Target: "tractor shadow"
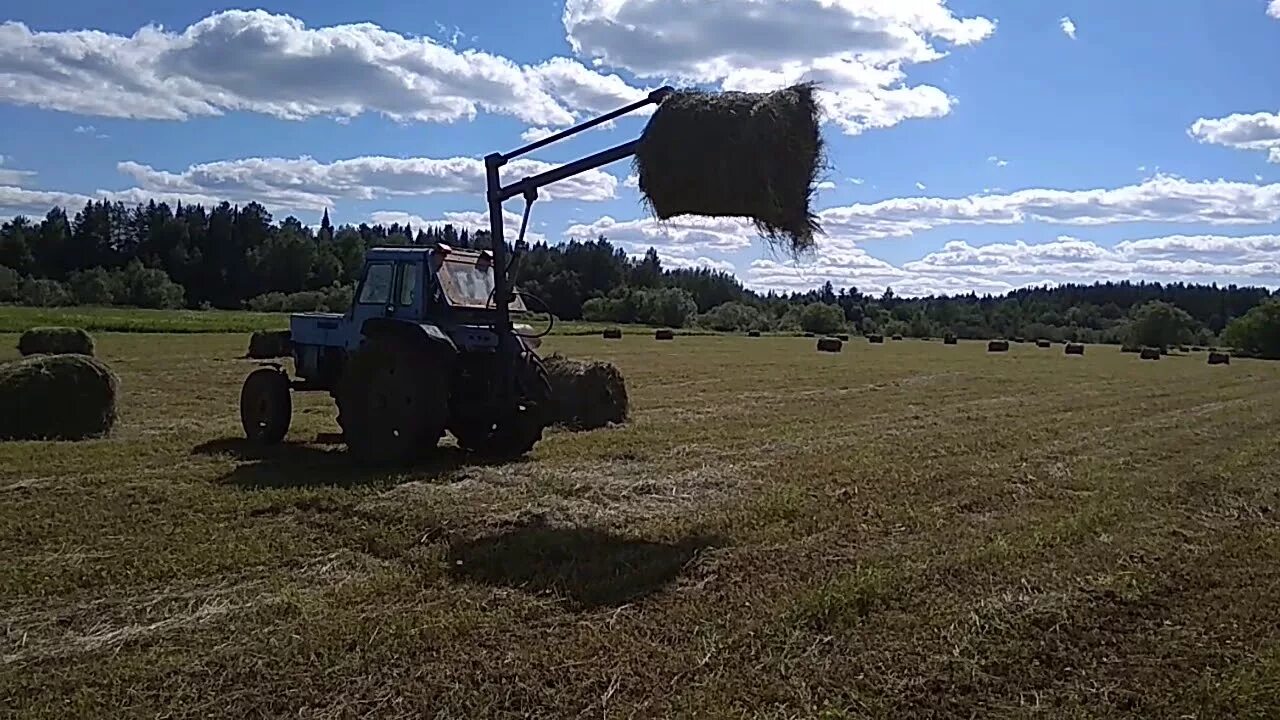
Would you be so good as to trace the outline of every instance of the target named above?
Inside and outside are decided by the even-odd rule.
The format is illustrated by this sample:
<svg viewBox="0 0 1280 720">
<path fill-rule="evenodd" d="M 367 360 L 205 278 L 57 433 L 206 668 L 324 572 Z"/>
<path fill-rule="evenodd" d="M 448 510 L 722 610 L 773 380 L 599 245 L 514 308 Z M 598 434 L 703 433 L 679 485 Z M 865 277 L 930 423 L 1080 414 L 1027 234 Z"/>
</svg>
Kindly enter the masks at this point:
<svg viewBox="0 0 1280 720">
<path fill-rule="evenodd" d="M 441 446 L 433 457 L 411 466 L 402 467 L 372 468 L 360 466 L 342 448 L 298 442 L 287 442 L 272 446 L 265 446 L 240 438 L 223 438 L 202 443 L 190 451 L 194 455 L 230 457 L 241 462 L 228 473 L 218 478 L 219 482 L 245 489 L 264 489 L 334 487 L 389 486 L 411 481 L 441 480 L 463 468 L 501 465 L 505 462 L 482 459 L 452 446 Z"/>
<path fill-rule="evenodd" d="M 668 586 L 700 552 L 724 544 L 717 537 L 691 537 L 676 543 L 666 543 L 622 536 L 591 528 L 551 526 L 538 519 L 497 533 L 451 545 L 446 562 L 454 579 L 492 586 L 513 588 L 534 594 L 561 598 L 576 610 L 590 610 L 606 607 L 617 607 L 642 599 Z"/>
</svg>

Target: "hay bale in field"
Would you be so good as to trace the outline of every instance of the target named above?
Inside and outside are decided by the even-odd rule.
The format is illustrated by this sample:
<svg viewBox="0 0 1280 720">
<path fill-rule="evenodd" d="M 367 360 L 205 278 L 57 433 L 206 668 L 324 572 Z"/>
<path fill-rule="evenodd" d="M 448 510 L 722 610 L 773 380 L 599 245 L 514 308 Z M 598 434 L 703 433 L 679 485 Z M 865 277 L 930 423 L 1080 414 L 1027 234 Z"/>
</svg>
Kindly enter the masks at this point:
<svg viewBox="0 0 1280 720">
<path fill-rule="evenodd" d="M 834 336 L 843 342 L 847 342 L 850 340 L 850 336 L 845 333 L 841 333 Z"/>
<path fill-rule="evenodd" d="M 655 330 L 655 339 L 661 341 L 667 341 L 674 340 L 674 334 L 673 330 L 666 328 Z"/>
<path fill-rule="evenodd" d="M 1191 351 L 1197 353 L 1204 352 L 1205 348 L 1198 346 L 1193 346 Z"/>
<path fill-rule="evenodd" d="M 1006 340 L 993 340 L 988 343 L 988 352 L 1007 352 L 1009 349 L 1009 342 Z"/>
<path fill-rule="evenodd" d="M 748 337 L 756 338 L 761 337 L 761 332 L 757 330 L 752 330 L 748 332 Z"/>
<path fill-rule="evenodd" d="M 1230 354 L 1219 352 L 1211 352 L 1208 356 L 1208 365 L 1230 365 Z"/>
<path fill-rule="evenodd" d="M 577 361 L 558 354 L 553 354 L 543 359 L 551 382 L 553 397 L 553 423 L 572 430 L 588 430 L 626 422 L 629 411 L 629 401 L 624 377 L 612 363 L 597 361 Z"/>
<path fill-rule="evenodd" d="M 622 339 L 623 335 L 621 328 L 608 328 L 603 331 L 602 335 L 604 339 Z"/>
<path fill-rule="evenodd" d="M 1052 344 L 1050 340 L 1044 339 L 1038 339 L 1036 342 L 1036 346 L 1039 348 L 1050 348 Z"/>
<path fill-rule="evenodd" d="M 817 340 L 817 350 L 821 352 L 833 352 L 837 353 L 841 351 L 843 344 L 841 340 L 835 337 L 824 337 Z"/>
<path fill-rule="evenodd" d="M 816 336 L 815 333 L 811 332 L 805 332 L 804 331 L 803 336 L 807 338 L 812 338 Z"/>
<path fill-rule="evenodd" d="M 1025 339 L 1021 337 L 1015 337 L 1011 339 L 1013 343 L 1023 344 L 1025 341 Z"/>
<path fill-rule="evenodd" d="M 1132 345 L 1126 344 L 1121 346 L 1121 353 L 1141 353 L 1141 348 L 1136 345 Z"/>
<path fill-rule="evenodd" d="M 811 248 L 821 227 L 810 205 L 823 161 L 823 146 L 814 84 L 804 83 L 769 93 L 677 91 L 667 96 L 653 113 L 638 142 L 634 162 L 639 188 L 652 213 L 661 221 L 682 215 L 749 217 L 763 238 L 797 253 Z"/>
<path fill-rule="evenodd" d="M 903 336 L 898 334 L 896 334 L 892 336 L 892 340 L 897 341 L 901 341 L 903 340 Z"/>
<path fill-rule="evenodd" d="M 19 338 L 18 349 L 21 355 L 26 356 L 41 354 L 75 354 L 91 356 L 95 355 L 95 342 L 88 332 L 78 327 L 35 327 L 23 332 Z"/>
<path fill-rule="evenodd" d="M 272 359 L 291 356 L 293 352 L 290 330 L 281 331 L 257 331 L 251 334 L 246 357 L 252 359 Z"/>
<path fill-rule="evenodd" d="M 1159 360 L 1162 355 L 1161 349 L 1153 347 L 1143 347 L 1140 352 L 1140 358 L 1143 360 Z"/>
<path fill-rule="evenodd" d="M 1076 355 L 1083 356 L 1085 353 L 1085 346 L 1080 343 L 1067 343 L 1065 346 L 1065 355 Z"/>
<path fill-rule="evenodd" d="M 1179 352 L 1184 353 L 1190 353 L 1191 351 L 1190 347 L 1188 346 L 1180 346 L 1179 351 Z"/>
<path fill-rule="evenodd" d="M 949 345 L 958 345 L 958 339 L 956 335 L 949 333 L 944 336 L 943 340 L 944 344 Z"/>
<path fill-rule="evenodd" d="M 866 336 L 870 344 L 884 344 L 884 336 L 880 334 L 871 334 Z"/>
<path fill-rule="evenodd" d="M 105 435 L 112 429 L 117 417 L 118 378 L 107 365 L 92 357 L 81 354 L 59 354 L 55 355 L 37 355 L 0 366 L 0 439 L 77 440 Z"/>
</svg>

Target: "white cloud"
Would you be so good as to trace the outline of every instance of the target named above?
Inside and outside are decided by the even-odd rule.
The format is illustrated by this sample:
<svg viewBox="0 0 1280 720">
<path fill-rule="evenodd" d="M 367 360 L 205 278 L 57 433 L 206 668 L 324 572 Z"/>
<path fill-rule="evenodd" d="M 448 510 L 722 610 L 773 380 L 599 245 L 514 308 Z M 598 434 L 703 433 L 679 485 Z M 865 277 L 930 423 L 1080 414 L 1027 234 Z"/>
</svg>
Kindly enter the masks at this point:
<svg viewBox="0 0 1280 720">
<path fill-rule="evenodd" d="M 663 253 L 660 257 L 663 269 L 708 269 L 731 273 L 736 273 L 736 267 L 731 261 L 720 259 L 714 259 L 703 256 L 692 258 L 686 258 Z M 643 252 L 630 255 L 634 259 L 643 259 Z"/>
<path fill-rule="evenodd" d="M 921 182 L 917 181 L 916 183 L 915 181 L 915 187 L 919 190 L 923 190 L 927 189 L 927 186 Z"/>
<path fill-rule="evenodd" d="M 455 211 L 443 212 L 439 217 L 425 218 L 419 215 L 396 211 L 374 211 L 369 218 L 369 223 L 386 225 L 397 224 L 402 226 L 408 223 L 415 232 L 428 226 L 440 226 L 451 224 L 460 229 L 464 228 L 472 232 L 489 229 L 489 217 L 487 212 L 467 211 Z M 503 231 L 505 240 L 513 243 L 519 235 L 522 214 L 503 209 Z M 525 240 L 531 243 L 546 242 L 545 236 L 532 230 L 533 222 L 531 218 L 530 228 L 526 229 Z"/>
<path fill-rule="evenodd" d="M 852 177 L 848 179 L 852 184 L 857 185 L 861 185 L 865 183 L 865 179 L 861 178 Z"/>
<path fill-rule="evenodd" d="M 633 173 L 628 175 L 623 182 L 624 187 L 632 189 L 638 189 L 639 185 L 638 184 L 639 180 L 638 175 Z"/>
<path fill-rule="evenodd" d="M 1280 114 L 1265 112 L 1248 114 L 1234 114 L 1220 118 L 1200 118 L 1193 123 L 1188 130 L 1188 134 L 1202 143 L 1220 145 L 1236 149 L 1268 153 L 1268 162 L 1280 164 Z"/>
<path fill-rule="evenodd" d="M 567 239 L 592 240 L 601 235 L 605 236 L 612 242 L 635 252 L 643 253 L 650 246 L 657 248 L 663 257 L 674 256 L 689 258 L 700 253 L 729 253 L 749 248 L 757 234 L 749 221 L 736 218 L 727 218 L 684 216 L 665 221 L 642 219 L 622 221 L 606 216 L 591 223 L 572 224 L 565 233 Z"/>
<path fill-rule="evenodd" d="M 360 157 L 324 163 L 305 156 L 298 158 L 250 158 L 199 164 L 176 173 L 159 170 L 134 162 L 119 163 L 119 170 L 134 179 L 142 190 L 206 194 L 232 200 L 255 201 L 293 208 L 317 209 L 332 206 L 337 199 L 367 200 L 388 197 L 458 193 L 482 196 L 485 188 L 485 171 L 482 159 L 460 157 L 439 159 L 425 158 Z M 608 200 L 616 196 L 617 178 L 598 168 L 539 190 L 542 199 Z M 503 171 L 504 183 L 545 171 L 555 166 L 541 161 L 519 159 L 508 164 Z"/>
<path fill-rule="evenodd" d="M 1168 175 L 1156 175 L 1138 184 L 1107 189 L 1067 190 L 1032 188 L 1005 194 L 984 194 L 953 198 L 921 197 L 895 198 L 871 204 L 858 204 L 821 210 L 819 216 L 830 237 L 847 240 L 906 236 L 939 227 L 963 224 L 990 224 L 1009 225 L 1035 221 L 1073 225 L 1098 225 L 1137 222 L 1153 222 L 1222 225 L 1268 224 L 1280 221 L 1280 184 L 1263 185 L 1222 180 L 1192 181 Z"/>
<path fill-rule="evenodd" d="M 900 295 L 921 295 L 951 293 L 1001 293 L 1020 287 L 1060 283 L 1136 279 L 1191 282 L 1240 281 L 1271 286 L 1280 285 L 1280 235 L 1233 237 L 1210 235 L 1187 236 L 1179 235 L 1122 242 L 1111 248 L 1066 235 L 1045 243 L 1031 244 L 1022 241 L 975 246 L 961 240 L 948 242 L 943 248 L 897 266 L 876 258 L 857 246 L 825 248 L 812 262 L 801 265 L 757 259 L 747 273 L 746 283 L 759 289 L 806 290 L 828 281 L 837 286 L 854 286 L 865 292 L 880 292 L 889 285 Z"/>
<path fill-rule="evenodd" d="M 1008 161 L 993 155 L 987 157 L 987 162 L 997 166 L 998 167 L 1004 167 L 1008 165 Z"/>
<path fill-rule="evenodd" d="M 540 140 L 555 134 L 554 130 L 544 127 L 530 127 L 521 133 L 520 137 L 523 142 L 530 143 Z"/>
<path fill-rule="evenodd" d="M 1061 31 L 1068 37 L 1073 40 L 1076 39 L 1077 28 L 1075 22 L 1069 17 L 1065 16 L 1060 19 L 1059 24 Z"/>
<path fill-rule="evenodd" d="M 616 76 L 599 74 L 572 60 L 556 57 L 537 66 L 520 65 L 504 57 L 477 50 L 460 50 L 427 37 L 405 36 L 366 22 L 309 29 L 299 18 L 257 10 L 216 12 L 177 33 L 147 25 L 128 37 L 93 30 L 40 32 L 14 21 L 0 23 L 0 100 L 81 114 L 129 118 L 180 119 L 244 110 L 293 120 L 319 116 L 346 118 L 374 112 L 402 121 L 450 122 L 473 119 L 480 111 L 512 116 L 536 125 L 567 125 L 581 112 L 591 112 L 605 102 L 637 93 Z"/>
<path fill-rule="evenodd" d="M 694 2 L 687 0 L 567 0 L 562 18 L 571 47 L 594 65 L 624 68 L 641 77 L 704 84 L 717 83 L 724 89 L 755 91 L 770 90 L 799 81 L 818 81 L 824 89 L 820 96 L 829 119 L 850 134 L 893 125 L 910 118 L 938 117 L 949 113 L 954 101 L 944 91 L 930 85 L 906 85 L 904 66 L 934 61 L 946 55 L 940 44 L 959 46 L 981 43 L 995 31 L 995 22 L 983 17 L 959 18 L 940 0 L 902 0 L 893 3 L 864 0 L 752 0 L 746 4 L 726 1 Z"/>
<path fill-rule="evenodd" d="M 1267 11 L 1268 16 L 1276 19 L 1280 19 L 1280 0 L 1272 0 L 1268 6 Z"/>
<path fill-rule="evenodd" d="M 31 177 L 37 175 L 34 171 L 14 169 L 3 167 L 9 159 L 5 155 L 0 155 L 0 186 L 22 187 Z"/>
<path fill-rule="evenodd" d="M 833 190 L 837 187 L 835 182 L 829 181 L 822 181 L 815 186 L 817 190 Z"/>
</svg>

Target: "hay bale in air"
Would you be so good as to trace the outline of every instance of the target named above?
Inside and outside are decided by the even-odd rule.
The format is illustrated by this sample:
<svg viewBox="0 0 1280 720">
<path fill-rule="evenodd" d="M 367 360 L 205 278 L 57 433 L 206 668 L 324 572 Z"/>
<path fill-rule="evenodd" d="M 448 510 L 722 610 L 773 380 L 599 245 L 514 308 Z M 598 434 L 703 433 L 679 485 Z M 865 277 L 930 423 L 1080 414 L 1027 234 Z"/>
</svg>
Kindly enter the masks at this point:
<svg viewBox="0 0 1280 720">
<path fill-rule="evenodd" d="M 0 366 L 0 439 L 47 440 L 76 440 L 102 436 L 110 432 L 117 418 L 118 378 L 107 365 L 92 357 L 81 354 L 58 354 L 54 355 L 37 355 Z"/>
<path fill-rule="evenodd" d="M 674 333 L 672 329 L 663 328 L 655 331 L 655 339 L 661 341 L 669 341 L 674 339 Z"/>
<path fill-rule="evenodd" d="M 620 328 L 606 328 L 602 334 L 604 339 L 622 339 L 623 335 Z"/>
<path fill-rule="evenodd" d="M 880 334 L 871 334 L 866 336 L 870 344 L 884 344 L 884 336 Z"/>
<path fill-rule="evenodd" d="M 798 253 L 811 248 L 821 227 L 810 205 L 823 159 L 823 146 L 814 84 L 803 83 L 769 93 L 677 91 L 666 97 L 650 118 L 639 140 L 634 162 L 639 188 L 652 213 L 661 221 L 682 215 L 744 217 L 752 219 L 758 232 L 767 241 Z"/>
<path fill-rule="evenodd" d="M 1065 355 L 1076 355 L 1083 356 L 1085 353 L 1085 346 L 1080 343 L 1067 343 L 1065 346 Z"/>
<path fill-rule="evenodd" d="M 841 340 L 835 337 L 824 337 L 817 340 L 817 350 L 821 352 L 830 352 L 837 353 L 841 351 L 843 344 Z"/>
<path fill-rule="evenodd" d="M 91 356 L 95 355 L 95 346 L 93 338 L 85 330 L 75 327 L 36 327 L 23 332 L 19 338 L 18 349 L 21 355 L 26 356 L 41 354 L 75 354 Z"/>
<path fill-rule="evenodd" d="M 1208 365 L 1230 365 L 1230 354 L 1219 352 L 1211 352 L 1208 356 Z"/>
<path fill-rule="evenodd" d="M 993 340 L 988 343 L 988 352 L 1007 352 L 1009 349 L 1009 342 L 1006 340 Z"/>
<path fill-rule="evenodd" d="M 626 422 L 628 418 L 629 404 L 625 381 L 619 370 L 611 363 L 599 361 L 579 361 L 557 354 L 542 359 L 551 381 L 553 396 L 553 423 L 571 430 L 588 430 Z"/>
<path fill-rule="evenodd" d="M 282 331 L 257 331 L 251 334 L 246 357 L 252 359 L 272 359 L 292 356 L 293 350 L 290 331 L 284 330 Z"/>
<path fill-rule="evenodd" d="M 1143 360 L 1160 360 L 1162 353 L 1160 348 L 1150 347 L 1143 347 L 1140 352 L 1140 358 Z"/>
</svg>

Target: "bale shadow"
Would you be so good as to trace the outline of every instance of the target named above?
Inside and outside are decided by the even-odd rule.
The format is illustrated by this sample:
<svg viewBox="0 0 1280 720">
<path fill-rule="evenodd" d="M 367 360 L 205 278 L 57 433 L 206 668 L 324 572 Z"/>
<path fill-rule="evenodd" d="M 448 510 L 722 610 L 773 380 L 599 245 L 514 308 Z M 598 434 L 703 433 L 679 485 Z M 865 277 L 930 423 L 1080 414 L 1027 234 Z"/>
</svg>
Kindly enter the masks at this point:
<svg viewBox="0 0 1280 720">
<path fill-rule="evenodd" d="M 457 579 L 494 586 L 515 588 L 535 594 L 561 597 L 577 610 L 617 607 L 647 597 L 671 583 L 700 551 L 723 544 L 717 537 L 691 537 L 676 543 L 665 543 L 621 536 L 593 528 L 559 527 L 535 520 L 497 533 L 452 545 L 447 556 L 450 573 Z"/>
<path fill-rule="evenodd" d="M 227 456 L 244 462 L 219 478 L 220 482 L 245 489 L 311 488 L 320 486 L 351 487 L 374 485 L 393 485 L 413 480 L 437 480 L 466 467 L 497 466 L 506 462 L 484 459 L 450 446 L 441 446 L 433 456 L 411 466 L 401 467 L 364 467 L 353 461 L 344 449 L 299 442 L 288 442 L 266 446 L 240 438 L 223 438 L 202 443 L 191 450 L 192 455 Z"/>
</svg>

